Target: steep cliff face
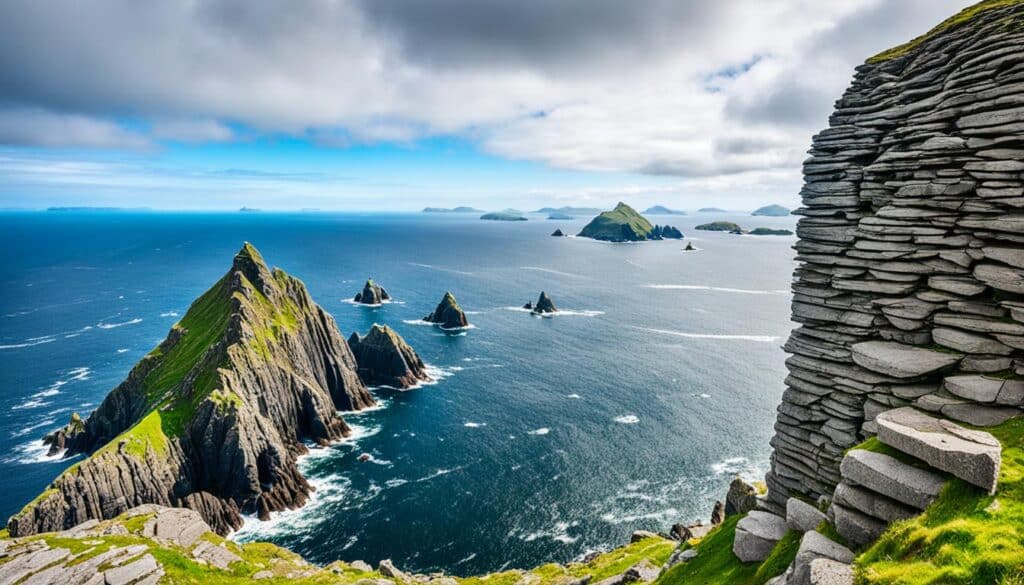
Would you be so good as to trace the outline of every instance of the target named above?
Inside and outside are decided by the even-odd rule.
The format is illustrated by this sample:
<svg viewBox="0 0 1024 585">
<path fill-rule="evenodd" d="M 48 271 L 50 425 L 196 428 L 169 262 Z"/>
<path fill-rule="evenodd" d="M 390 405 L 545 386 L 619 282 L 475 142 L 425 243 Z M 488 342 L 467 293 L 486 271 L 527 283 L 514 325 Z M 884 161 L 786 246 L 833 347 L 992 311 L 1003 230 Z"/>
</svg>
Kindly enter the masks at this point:
<svg viewBox="0 0 1024 585">
<path fill-rule="evenodd" d="M 242 512 L 257 513 L 265 519 L 270 511 L 300 506 L 312 490 L 296 467 L 296 457 L 306 450 L 302 441 L 325 443 L 345 437 L 351 431 L 336 411 L 360 410 L 375 403 L 356 373 L 355 360 L 331 317 L 313 302 L 302 283 L 280 270 L 270 270 L 252 245 L 246 244 L 235 257 L 231 270 L 196 301 L 159 346 L 144 358 L 84 422 L 76 421 L 47 439 L 87 458 L 64 471 L 42 495 L 9 520 L 10 533 L 15 536 L 67 528 L 89 519 L 108 519 L 140 504 L 183 506 L 197 510 L 216 531 L 223 533 L 240 526 Z"/>
<path fill-rule="evenodd" d="M 365 337 L 355 332 L 350 336 L 348 343 L 355 357 L 360 377 L 365 384 L 373 386 L 388 386 L 392 388 L 403 389 L 410 388 L 430 380 L 425 364 L 415 351 L 397 332 L 385 325 L 374 324 Z"/>
<path fill-rule="evenodd" d="M 804 167 L 803 207 L 794 213 L 800 215 L 792 318 L 800 324 L 787 342 L 789 376 L 777 420 L 768 483 L 770 505 L 780 510 L 789 495 L 830 496 L 838 480 L 843 451 L 876 432 L 875 415 L 906 404 L 959 421 L 986 427 L 1019 414 L 1024 403 L 1024 100 L 1024 3 L 994 0 L 972 7 L 920 38 L 875 57 L 858 69 L 853 83 L 837 104 L 828 128 L 816 136 Z"/>
</svg>

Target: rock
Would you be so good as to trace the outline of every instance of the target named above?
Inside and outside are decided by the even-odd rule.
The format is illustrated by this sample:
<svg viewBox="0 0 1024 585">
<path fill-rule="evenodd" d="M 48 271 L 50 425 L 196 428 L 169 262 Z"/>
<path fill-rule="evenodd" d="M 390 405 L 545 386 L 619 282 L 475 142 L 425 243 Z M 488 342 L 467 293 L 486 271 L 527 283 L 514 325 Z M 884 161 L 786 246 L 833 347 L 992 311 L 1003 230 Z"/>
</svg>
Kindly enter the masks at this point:
<svg viewBox="0 0 1024 585">
<path fill-rule="evenodd" d="M 273 578 L 274 576 L 273 572 L 268 570 L 262 570 L 253 574 L 252 577 L 255 580 L 263 580 Z"/>
<path fill-rule="evenodd" d="M 632 533 L 630 539 L 630 543 L 635 543 L 645 539 L 652 538 L 660 538 L 658 534 L 649 531 L 641 530 L 637 530 Z"/>
<path fill-rule="evenodd" d="M 692 242 L 687 242 L 686 247 L 683 249 L 686 251 L 694 251 L 695 249 L 692 244 Z"/>
<path fill-rule="evenodd" d="M 810 572 L 808 582 L 809 585 L 853 585 L 854 581 L 854 572 L 852 566 L 848 563 L 844 563 L 828 559 L 817 559 L 810 562 Z"/>
<path fill-rule="evenodd" d="M 363 383 L 369 386 L 386 386 L 399 389 L 405 389 L 416 386 L 431 379 L 427 372 L 425 364 L 415 351 L 399 334 L 389 327 L 374 324 L 364 338 L 354 332 L 347 342 L 357 363 L 357 370 Z"/>
<path fill-rule="evenodd" d="M 432 313 L 426 316 L 423 320 L 432 323 L 438 324 L 444 329 L 461 329 L 469 326 L 468 319 L 451 292 L 446 292 L 441 301 Z"/>
<path fill-rule="evenodd" d="M 958 363 L 962 356 L 943 353 L 892 342 L 870 341 L 856 344 L 851 347 L 853 361 L 868 370 L 897 378 L 916 378 L 953 367 Z"/>
<path fill-rule="evenodd" d="M 402 581 L 409 581 L 409 576 L 395 567 L 390 558 L 379 561 L 378 570 L 383 576 Z"/>
<path fill-rule="evenodd" d="M 679 564 L 687 562 L 698 556 L 696 549 L 688 549 L 676 548 L 669 557 L 662 569 L 667 570 Z"/>
<path fill-rule="evenodd" d="M 792 565 L 792 573 L 786 585 L 806 585 L 810 584 L 811 564 L 815 559 L 827 559 L 846 564 L 852 563 L 855 557 L 854 553 L 846 547 L 837 543 L 817 532 L 812 530 L 805 533 L 801 540 L 800 544 Z"/>
<path fill-rule="evenodd" d="M 753 216 L 763 216 L 784 217 L 790 214 L 791 210 L 783 206 L 776 204 L 771 204 L 758 208 L 750 214 Z"/>
<path fill-rule="evenodd" d="M 122 566 L 111 568 L 104 572 L 105 580 L 107 585 L 126 585 L 140 580 L 148 575 L 156 572 L 161 569 L 155 558 L 151 554 L 147 554 L 137 560 Z"/>
<path fill-rule="evenodd" d="M 787 529 L 785 519 L 770 513 L 755 510 L 750 512 L 737 523 L 733 548 L 734 554 L 743 562 L 759 562 L 767 558 L 777 542 L 784 536 Z"/>
<path fill-rule="evenodd" d="M 565 235 L 562 231 L 561 229 L 556 229 L 551 235 L 551 236 L 556 237 L 564 237 Z"/>
<path fill-rule="evenodd" d="M 1009 355 L 1013 352 L 1013 349 L 992 338 L 950 328 L 938 327 L 932 330 L 933 341 L 941 345 L 970 354 L 986 354 Z"/>
<path fill-rule="evenodd" d="M 723 231 L 735 233 L 742 233 L 742 228 L 733 222 L 723 221 L 714 221 L 714 222 L 698 225 L 694 229 L 705 231 Z"/>
<path fill-rule="evenodd" d="M 623 575 L 623 582 L 628 583 L 638 582 L 641 583 L 650 583 L 656 580 L 660 573 L 661 569 L 646 559 L 630 567 Z"/>
<path fill-rule="evenodd" d="M 949 421 L 934 418 L 912 408 L 906 407 L 885 412 L 876 418 L 879 439 L 889 445 L 926 462 L 930 465 L 986 490 L 991 494 L 995 493 L 1001 461 L 1001 445 L 991 434 L 967 429 Z"/>
<path fill-rule="evenodd" d="M 354 302 L 369 305 L 379 305 L 391 298 L 386 290 L 371 279 L 368 279 L 365 284 L 363 290 L 355 295 Z"/>
<path fill-rule="evenodd" d="M 716 501 L 713 507 L 710 520 L 712 525 L 716 525 L 722 523 L 725 519 L 726 515 L 725 510 L 725 505 L 720 501 Z"/>
<path fill-rule="evenodd" d="M 863 547 L 877 540 L 887 528 L 887 523 L 876 518 L 863 514 L 834 502 L 830 508 L 836 530 L 847 542 L 856 547 Z"/>
<path fill-rule="evenodd" d="M 890 456 L 865 450 L 856 449 L 850 451 L 843 457 L 840 469 L 843 478 L 878 493 L 923 511 L 936 497 L 946 481 L 938 474 L 903 463 Z"/>
<path fill-rule="evenodd" d="M 796 498 L 790 498 L 786 501 L 786 523 L 789 529 L 801 532 L 806 532 L 814 530 L 821 522 L 826 520 L 825 514 L 810 504 Z"/>
<path fill-rule="evenodd" d="M 689 527 L 681 523 L 677 523 L 672 526 L 669 533 L 669 537 L 673 540 L 685 542 L 693 538 L 693 534 Z"/>
<path fill-rule="evenodd" d="M 625 203 L 620 202 L 613 210 L 602 212 L 584 227 L 577 236 L 612 242 L 632 242 L 648 240 L 654 237 L 660 239 L 660 234 L 655 234 L 653 225 L 645 218 Z"/>
<path fill-rule="evenodd" d="M 535 314 L 547 314 L 554 313 L 558 310 L 551 299 L 547 294 L 548 293 L 542 291 L 537 301 L 534 305 L 531 311 Z"/>
<path fill-rule="evenodd" d="M 161 541 L 165 541 L 184 548 L 190 547 L 205 533 L 212 530 L 199 513 L 185 508 L 166 508 L 160 507 L 153 518 L 146 522 L 143 529 L 143 535 Z"/>
<path fill-rule="evenodd" d="M 226 549 L 225 547 L 216 545 L 207 541 L 202 541 L 192 549 L 192 557 L 202 560 L 206 562 L 211 566 L 222 569 L 227 569 L 232 563 L 242 561 L 241 557 Z"/>
<path fill-rule="evenodd" d="M 921 511 L 871 491 L 843 481 L 838 484 L 833 495 L 833 501 L 846 508 L 856 510 L 887 523 L 910 518 L 919 514 Z"/>
<path fill-rule="evenodd" d="M 363 572 L 373 572 L 372 566 L 364 561 L 360 560 L 356 560 L 349 563 L 349 566 L 356 570 Z"/>
<path fill-rule="evenodd" d="M 1006 380 L 993 378 L 980 375 L 959 375 L 944 378 L 944 388 L 954 395 L 977 402 L 988 403 L 1010 406 L 1019 406 L 1024 405 L 1024 381 L 1010 379 Z"/>
<path fill-rule="evenodd" d="M 735 476 L 730 485 L 727 494 L 725 505 L 725 515 L 743 514 L 755 509 L 757 502 L 757 490 L 751 485 L 746 482 L 739 476 Z"/>
</svg>

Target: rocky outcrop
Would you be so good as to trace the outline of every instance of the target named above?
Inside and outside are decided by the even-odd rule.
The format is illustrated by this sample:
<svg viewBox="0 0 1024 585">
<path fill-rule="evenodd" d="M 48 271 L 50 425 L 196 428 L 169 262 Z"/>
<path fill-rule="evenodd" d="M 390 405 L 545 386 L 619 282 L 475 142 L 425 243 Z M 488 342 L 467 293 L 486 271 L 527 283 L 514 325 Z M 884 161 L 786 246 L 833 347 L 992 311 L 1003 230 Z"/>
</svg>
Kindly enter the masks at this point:
<svg viewBox="0 0 1024 585">
<path fill-rule="evenodd" d="M 271 511 L 302 506 L 312 489 L 297 468 L 296 458 L 306 450 L 302 441 L 325 443 L 345 437 L 351 431 L 338 413 L 370 407 L 374 401 L 357 375 L 355 360 L 332 318 L 312 301 L 302 282 L 278 269 L 271 271 L 252 245 L 244 244 L 226 275 L 195 301 L 164 342 L 144 358 L 85 421 L 73 419 L 61 438 L 68 454 L 86 454 L 86 458 L 61 474 L 38 498 L 9 520 L 8 528 L 13 536 L 65 529 L 91 519 L 108 519 L 144 503 L 195 509 L 216 531 L 224 533 L 241 525 L 241 513 L 254 513 L 265 519 Z"/>
<path fill-rule="evenodd" d="M 562 231 L 561 229 L 557 229 L 550 235 L 553 237 L 564 237 L 565 235 Z"/>
<path fill-rule="evenodd" d="M 784 217 L 790 214 L 791 210 L 783 206 L 776 204 L 770 204 L 757 209 L 750 214 L 753 216 L 761 216 Z"/>
<path fill-rule="evenodd" d="M 733 222 L 723 221 L 716 221 L 698 225 L 694 228 L 703 231 L 715 231 L 738 232 L 742 232 L 742 228 L 737 224 Z"/>
<path fill-rule="evenodd" d="M 650 240 L 659 240 L 667 238 L 680 239 L 684 236 L 678 229 L 671 226 L 654 226 L 645 218 L 634 209 L 625 203 L 619 202 L 613 210 L 603 212 L 598 215 L 585 226 L 578 236 L 604 241 L 617 242 L 634 242 Z"/>
<path fill-rule="evenodd" d="M 784 519 L 772 513 L 761 511 L 751 511 L 737 523 L 733 548 L 734 554 L 743 562 L 764 561 L 778 542 L 786 534 L 787 526 Z"/>
<path fill-rule="evenodd" d="M 678 228 L 668 225 L 663 226 L 659 225 L 655 225 L 651 233 L 650 238 L 655 240 L 662 239 L 681 239 L 685 236 Z"/>
<path fill-rule="evenodd" d="M 536 303 L 531 304 L 527 302 L 528 307 L 525 307 L 531 309 L 532 313 L 540 315 L 556 313 L 558 310 L 550 297 L 547 293 L 542 291 Z"/>
<path fill-rule="evenodd" d="M 355 295 L 354 302 L 369 305 L 379 305 L 386 301 L 390 300 L 391 298 L 387 291 L 382 287 L 371 279 L 368 279 L 364 286 L 363 290 Z"/>
<path fill-rule="evenodd" d="M 389 327 L 374 324 L 365 337 L 354 332 L 347 341 L 356 361 L 360 378 L 367 386 L 386 386 L 399 389 L 405 389 L 413 387 L 430 380 L 424 362 L 399 334 Z"/>
<path fill-rule="evenodd" d="M 469 322 L 464 312 L 451 292 L 446 292 L 444 296 L 433 312 L 424 317 L 423 320 L 427 322 L 436 324 L 440 326 L 444 329 L 461 329 L 469 326 Z"/>
<path fill-rule="evenodd" d="M 792 494 L 811 500 L 831 495 L 841 481 L 840 466 L 846 450 L 882 430 L 878 414 L 907 405 L 941 418 L 978 425 L 996 424 L 1021 413 L 1024 400 L 1020 384 L 1024 371 L 1024 143 L 1024 3 L 991 3 L 964 13 L 910 44 L 886 53 L 858 68 L 852 84 L 837 104 L 828 128 L 816 135 L 804 166 L 803 207 L 793 212 L 800 216 L 792 314 L 799 325 L 787 342 L 789 376 L 775 426 L 767 503 L 779 511 Z M 869 532 L 876 525 L 854 507 L 863 486 L 849 485 L 841 490 L 851 512 L 843 518 Z M 877 513 L 898 518 L 906 503 L 880 501 Z"/>
</svg>

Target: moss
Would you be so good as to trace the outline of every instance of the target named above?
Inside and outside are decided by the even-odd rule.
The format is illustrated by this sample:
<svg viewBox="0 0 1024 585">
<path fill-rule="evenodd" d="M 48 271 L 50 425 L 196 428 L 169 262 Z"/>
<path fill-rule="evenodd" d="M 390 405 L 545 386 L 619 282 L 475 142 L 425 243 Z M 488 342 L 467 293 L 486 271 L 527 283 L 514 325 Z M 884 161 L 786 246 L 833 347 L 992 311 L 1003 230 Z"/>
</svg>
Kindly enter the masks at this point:
<svg viewBox="0 0 1024 585">
<path fill-rule="evenodd" d="M 1002 8 L 1019 4 L 1024 0 L 986 0 L 967 8 L 955 15 L 945 20 L 926 33 L 898 46 L 891 48 L 868 59 L 867 63 L 879 63 L 903 56 L 932 38 L 948 30 L 966 23 L 983 13 L 990 10 Z"/>
<path fill-rule="evenodd" d="M 665 573 L 656 581 L 656 585 L 761 585 L 784 571 L 795 557 L 800 538 L 799 534 L 791 531 L 778 543 L 764 563 L 743 563 L 733 554 L 732 549 L 736 525 L 743 516 L 735 515 L 729 517 L 694 546 L 698 554 L 694 559 L 674 567 Z"/>
<path fill-rule="evenodd" d="M 990 496 L 983 490 L 957 479 L 950 481 L 936 500 L 922 515 L 906 521 L 894 523 L 879 540 L 859 557 L 856 563 L 858 582 L 868 584 L 922 585 L 935 583 L 958 584 L 1012 583 L 1024 576 L 1024 419 L 1015 419 L 988 429 L 1003 445 L 1001 470 L 996 496 Z"/>
<path fill-rule="evenodd" d="M 613 210 L 602 212 L 582 229 L 580 236 L 603 240 L 619 241 L 630 240 L 643 240 L 650 236 L 654 227 L 649 221 L 625 203 L 620 202 Z"/>
</svg>

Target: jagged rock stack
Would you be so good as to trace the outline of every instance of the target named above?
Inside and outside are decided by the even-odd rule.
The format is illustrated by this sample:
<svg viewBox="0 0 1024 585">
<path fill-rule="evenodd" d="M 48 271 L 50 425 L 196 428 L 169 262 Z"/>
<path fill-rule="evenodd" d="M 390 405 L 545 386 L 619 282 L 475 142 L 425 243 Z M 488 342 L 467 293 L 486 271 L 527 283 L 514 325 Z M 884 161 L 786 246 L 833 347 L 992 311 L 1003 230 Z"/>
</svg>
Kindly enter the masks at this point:
<svg viewBox="0 0 1024 585">
<path fill-rule="evenodd" d="M 550 235 L 553 237 L 564 237 L 565 235 L 562 231 L 561 229 L 557 229 Z"/>
<path fill-rule="evenodd" d="M 1024 399 L 1024 137 L 1024 3 L 992 4 L 863 65 L 830 119 L 830 127 L 816 136 L 804 167 L 803 207 L 799 211 L 796 278 L 793 288 L 793 319 L 801 324 L 786 343 L 789 373 L 774 435 L 767 506 L 780 514 L 791 494 L 811 500 L 830 495 L 844 479 L 841 469 L 845 451 L 883 428 L 876 419 L 882 412 L 910 405 L 939 417 L 986 427 L 1020 414 Z M 856 496 L 844 487 L 847 504 Z"/>
<path fill-rule="evenodd" d="M 380 305 L 385 301 L 392 300 L 387 291 L 381 286 L 373 281 L 372 279 L 368 279 L 364 286 L 363 290 L 355 295 L 354 302 L 369 305 Z"/>
<path fill-rule="evenodd" d="M 278 269 L 271 271 L 253 246 L 245 243 L 227 274 L 197 300 L 158 347 L 144 358 L 85 421 L 76 418 L 49 441 L 67 448 L 67 455 L 84 454 L 86 458 L 63 472 L 43 494 L 10 519 L 8 528 L 12 537 L 64 529 L 91 519 L 108 519 L 143 503 L 193 508 L 220 534 L 242 526 L 242 513 L 255 513 L 266 519 L 271 511 L 301 506 L 312 489 L 298 469 L 297 457 L 306 450 L 303 441 L 325 443 L 345 437 L 351 432 L 337 411 L 355 411 L 375 404 L 357 374 L 355 359 L 330 316 L 312 301 L 302 282 Z"/>
<path fill-rule="evenodd" d="M 399 334 L 389 327 L 374 324 L 365 337 L 354 332 L 347 341 L 357 362 L 360 379 L 368 386 L 386 386 L 399 389 L 407 389 L 430 380 L 424 362 Z"/>
<path fill-rule="evenodd" d="M 441 301 L 432 313 L 424 317 L 424 321 L 438 325 L 443 329 L 461 329 L 469 326 L 469 322 L 464 312 L 451 292 L 446 292 Z"/>
<path fill-rule="evenodd" d="M 552 314 L 557 312 L 558 310 L 550 297 L 547 293 L 542 291 L 536 303 L 526 303 L 523 308 L 531 310 L 532 314 L 539 315 Z"/>
</svg>

